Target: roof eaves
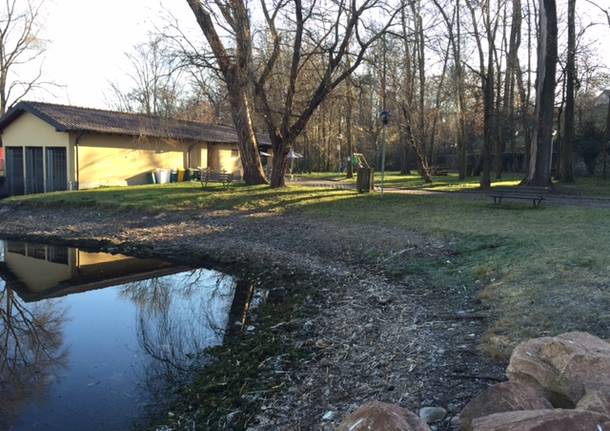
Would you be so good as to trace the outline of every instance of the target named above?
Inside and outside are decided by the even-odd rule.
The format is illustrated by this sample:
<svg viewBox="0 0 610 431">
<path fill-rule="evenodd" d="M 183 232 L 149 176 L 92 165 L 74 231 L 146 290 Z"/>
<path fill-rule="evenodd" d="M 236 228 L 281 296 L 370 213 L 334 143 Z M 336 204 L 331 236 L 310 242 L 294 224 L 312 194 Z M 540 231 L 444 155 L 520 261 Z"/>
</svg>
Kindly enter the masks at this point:
<svg viewBox="0 0 610 431">
<path fill-rule="evenodd" d="M 27 112 L 39 118 L 55 128 L 59 132 L 66 132 L 67 130 L 66 126 L 50 116 L 41 111 L 28 102 L 19 102 L 4 115 L 0 120 L 0 133 L 2 133 L 10 124 L 24 113 Z"/>
</svg>

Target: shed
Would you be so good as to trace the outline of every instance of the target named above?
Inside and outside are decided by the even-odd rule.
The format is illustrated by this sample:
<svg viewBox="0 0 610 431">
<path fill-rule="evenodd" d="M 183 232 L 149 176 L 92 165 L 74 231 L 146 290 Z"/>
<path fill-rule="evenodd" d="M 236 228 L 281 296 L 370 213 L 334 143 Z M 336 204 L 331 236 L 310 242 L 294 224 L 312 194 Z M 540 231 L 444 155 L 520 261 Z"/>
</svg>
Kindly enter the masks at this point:
<svg viewBox="0 0 610 431">
<path fill-rule="evenodd" d="M 11 109 L 0 121 L 0 130 L 5 159 L 5 171 L 8 193 L 12 195 L 92 188 L 102 186 L 133 185 L 146 184 L 148 172 L 157 169 L 181 169 L 202 167 L 241 175 L 242 170 L 235 127 L 129 113 L 38 102 L 22 101 Z M 270 145 L 267 140 L 259 138 L 261 149 L 267 149 Z"/>
</svg>

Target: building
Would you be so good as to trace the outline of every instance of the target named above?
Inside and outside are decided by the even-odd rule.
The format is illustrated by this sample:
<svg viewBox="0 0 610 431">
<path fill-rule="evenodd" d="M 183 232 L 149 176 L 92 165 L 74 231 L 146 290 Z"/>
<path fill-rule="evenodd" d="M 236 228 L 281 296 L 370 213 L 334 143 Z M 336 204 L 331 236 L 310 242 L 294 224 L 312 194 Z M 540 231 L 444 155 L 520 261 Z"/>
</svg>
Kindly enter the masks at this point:
<svg viewBox="0 0 610 431">
<path fill-rule="evenodd" d="M 29 302 L 97 289 L 126 284 L 191 270 L 190 267 L 176 265 L 156 259 L 140 259 L 118 254 L 100 253 L 92 253 L 67 247 L 38 244 L 32 244 L 16 241 L 0 241 L 0 280 L 4 280 L 7 286 L 17 291 L 24 301 Z"/>
<path fill-rule="evenodd" d="M 138 185 L 147 183 L 150 172 L 159 169 L 209 168 L 216 171 L 225 171 L 241 175 L 241 163 L 237 143 L 237 136 L 234 127 L 135 114 L 37 102 L 23 102 L 17 104 L 0 121 L 0 130 L 4 150 L 7 193 L 12 195 L 92 188 L 102 186 Z M 262 148 L 270 146 L 266 140 L 260 139 Z"/>
</svg>

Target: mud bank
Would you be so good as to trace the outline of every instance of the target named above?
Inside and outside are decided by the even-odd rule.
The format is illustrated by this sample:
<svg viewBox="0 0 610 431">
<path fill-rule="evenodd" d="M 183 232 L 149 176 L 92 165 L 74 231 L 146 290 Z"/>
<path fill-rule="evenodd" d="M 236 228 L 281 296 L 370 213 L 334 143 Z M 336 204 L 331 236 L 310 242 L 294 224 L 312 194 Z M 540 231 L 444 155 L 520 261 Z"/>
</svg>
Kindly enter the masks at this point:
<svg viewBox="0 0 610 431">
<path fill-rule="evenodd" d="M 296 214 L 212 212 L 160 214 L 114 213 L 86 209 L 40 209 L 0 206 L 0 236 L 17 239 L 52 242 L 144 257 L 157 257 L 179 263 L 210 266 L 255 280 L 255 288 L 269 291 L 269 299 L 255 314 L 252 328 L 243 328 L 223 346 L 213 351 L 217 361 L 202 371 L 194 385 L 180 389 L 180 401 L 168 412 L 162 412 L 159 424 L 175 429 L 286 429 L 333 429 L 340 417 L 365 401 L 374 399 L 403 405 L 414 411 L 423 406 L 443 406 L 450 414 L 438 425 L 438 430 L 450 430 L 450 420 L 474 394 L 503 377 L 503 364 L 496 364 L 479 351 L 479 342 L 487 327 L 487 310 L 477 298 L 478 286 L 466 277 L 436 276 L 420 268 L 431 268 L 442 275 L 448 262 L 455 266 L 457 259 L 450 244 L 414 232 L 345 224 L 332 220 L 307 218 Z"/>
</svg>

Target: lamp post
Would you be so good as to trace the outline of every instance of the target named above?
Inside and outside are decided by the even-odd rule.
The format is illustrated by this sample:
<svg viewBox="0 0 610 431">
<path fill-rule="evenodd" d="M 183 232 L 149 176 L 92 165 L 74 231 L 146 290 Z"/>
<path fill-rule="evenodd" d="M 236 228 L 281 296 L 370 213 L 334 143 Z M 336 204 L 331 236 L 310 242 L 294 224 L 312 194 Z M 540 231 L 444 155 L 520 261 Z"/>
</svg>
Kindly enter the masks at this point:
<svg viewBox="0 0 610 431">
<path fill-rule="evenodd" d="M 383 111 L 380 115 L 380 119 L 382 123 L 382 145 L 381 168 L 381 185 L 380 196 L 383 197 L 384 187 L 385 165 L 386 136 L 386 128 L 390 118 L 390 111 Z"/>
</svg>

